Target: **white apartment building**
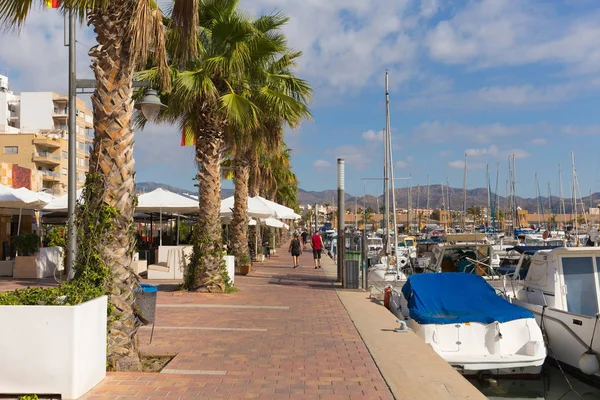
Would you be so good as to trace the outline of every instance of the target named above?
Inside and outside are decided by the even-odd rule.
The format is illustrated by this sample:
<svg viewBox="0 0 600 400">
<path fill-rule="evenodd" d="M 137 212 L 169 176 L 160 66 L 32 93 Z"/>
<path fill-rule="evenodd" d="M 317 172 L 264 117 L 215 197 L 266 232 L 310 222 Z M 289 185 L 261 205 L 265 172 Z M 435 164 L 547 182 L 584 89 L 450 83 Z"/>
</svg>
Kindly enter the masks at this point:
<svg viewBox="0 0 600 400">
<path fill-rule="evenodd" d="M 68 142 L 68 96 L 50 92 L 24 92 L 16 95 L 10 90 L 8 78 L 0 74 L 0 183 L 15 187 L 27 187 L 33 190 L 44 190 L 55 195 L 61 195 L 67 192 Z M 83 186 L 89 163 L 89 145 L 92 141 L 93 115 L 82 100 L 76 100 L 77 165 L 77 179 L 78 187 Z M 28 179 L 24 170 L 32 170 Z"/>
</svg>

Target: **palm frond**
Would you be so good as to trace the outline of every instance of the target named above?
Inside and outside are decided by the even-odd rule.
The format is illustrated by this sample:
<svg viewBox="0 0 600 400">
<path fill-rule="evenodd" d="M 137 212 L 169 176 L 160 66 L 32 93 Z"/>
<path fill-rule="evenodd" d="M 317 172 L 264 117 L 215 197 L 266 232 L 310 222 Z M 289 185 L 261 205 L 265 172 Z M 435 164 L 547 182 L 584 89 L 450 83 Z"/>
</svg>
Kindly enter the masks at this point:
<svg viewBox="0 0 600 400">
<path fill-rule="evenodd" d="M 228 122 L 232 127 L 236 127 L 242 130 L 248 130 L 256 127 L 258 123 L 258 116 L 259 110 L 249 99 L 234 92 L 230 92 L 220 97 L 220 111 L 223 112 Z"/>
<path fill-rule="evenodd" d="M 199 24 L 199 16 L 198 12 L 199 4 L 199 0 L 174 0 L 173 6 L 171 10 L 170 19 L 170 28 L 178 34 L 176 36 L 179 41 L 178 49 L 181 49 L 179 56 L 183 62 L 196 57 L 198 55 L 197 38 L 197 31 Z"/>
</svg>

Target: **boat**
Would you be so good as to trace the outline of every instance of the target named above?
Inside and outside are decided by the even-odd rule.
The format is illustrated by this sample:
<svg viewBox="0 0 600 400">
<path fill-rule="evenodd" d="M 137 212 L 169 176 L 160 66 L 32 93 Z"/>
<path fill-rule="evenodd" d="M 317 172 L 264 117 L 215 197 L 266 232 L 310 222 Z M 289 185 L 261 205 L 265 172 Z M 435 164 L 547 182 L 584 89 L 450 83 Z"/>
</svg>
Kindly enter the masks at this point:
<svg viewBox="0 0 600 400">
<path fill-rule="evenodd" d="M 531 257 L 525 279 L 512 297 L 512 303 L 532 312 L 547 338 L 549 355 L 576 372 L 585 374 L 600 382 L 600 365 L 598 359 L 600 348 L 600 325 L 599 321 L 600 301 L 600 247 L 558 247 L 549 249 L 538 249 Z M 513 275 L 515 280 L 520 274 L 520 264 Z"/>
<path fill-rule="evenodd" d="M 466 376 L 472 375 L 489 374 L 500 377 L 505 376 L 534 376 L 540 374 L 546 355 L 546 350 L 542 333 L 531 312 L 521 307 L 516 306 L 497 294 L 495 290 L 479 275 L 455 272 L 450 273 L 416 274 L 409 277 L 400 292 L 392 291 L 390 302 L 390 308 L 398 318 L 405 321 L 408 327 L 427 343 L 446 361 Z"/>
</svg>

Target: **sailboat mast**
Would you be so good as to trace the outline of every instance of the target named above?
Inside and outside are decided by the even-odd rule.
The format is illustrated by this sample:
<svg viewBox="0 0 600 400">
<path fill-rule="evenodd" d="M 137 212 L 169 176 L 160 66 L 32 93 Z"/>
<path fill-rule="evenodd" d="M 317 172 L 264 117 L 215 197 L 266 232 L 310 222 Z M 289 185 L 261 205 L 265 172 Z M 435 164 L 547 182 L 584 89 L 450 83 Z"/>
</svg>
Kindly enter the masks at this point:
<svg viewBox="0 0 600 400">
<path fill-rule="evenodd" d="M 551 195 L 551 185 L 549 181 L 548 183 L 548 202 L 550 217 L 549 216 L 549 221 L 552 220 L 553 214 Z M 550 225 L 550 223 L 548 223 L 548 227 L 547 227 L 549 230 L 553 228 Z"/>
<path fill-rule="evenodd" d="M 408 231 L 410 234 L 412 227 L 412 176 L 410 176 L 408 192 L 407 206 L 408 208 L 407 220 L 408 222 Z"/>
<path fill-rule="evenodd" d="M 540 199 L 541 195 L 539 189 L 539 185 L 537 171 L 535 174 L 536 191 L 537 207 L 538 229 L 540 225 L 539 219 L 540 217 Z"/>
<path fill-rule="evenodd" d="M 397 259 L 398 254 L 397 231 L 398 233 L 397 224 L 396 202 L 395 187 L 395 170 L 393 162 L 393 157 L 391 137 L 391 125 L 390 121 L 389 104 L 388 79 L 388 75 L 386 71 L 386 100 L 387 98 L 386 107 L 386 126 L 388 142 L 388 150 L 389 154 L 388 159 L 389 164 L 388 167 L 390 171 L 390 181 L 392 200 L 392 208 L 393 218 L 392 218 L 394 233 L 394 256 L 395 254 L 397 273 L 399 274 Z M 388 242 L 391 237 L 392 236 L 388 236 Z M 389 220 L 385 222 L 389 224 Z"/>
<path fill-rule="evenodd" d="M 566 221 L 566 208 L 564 200 L 562 182 L 562 174 L 560 164 L 559 165 L 559 199 L 560 197 L 559 204 L 559 212 L 561 213 L 562 217 L 562 221 L 563 225 L 562 228 L 565 229 Z"/>
<path fill-rule="evenodd" d="M 492 208 L 490 198 L 491 200 L 490 187 L 490 186 L 489 164 L 486 164 L 486 176 L 487 196 L 487 208 L 488 210 L 486 214 L 486 227 L 489 227 L 490 225 Z"/>
<path fill-rule="evenodd" d="M 498 223 L 499 212 L 500 208 L 499 197 L 499 163 L 497 163 L 497 172 L 495 190 L 495 200 L 494 204 L 495 214 L 498 214 L 492 216 L 496 219 L 495 220 L 494 232 L 496 232 L 496 227 Z"/>
<path fill-rule="evenodd" d="M 572 170 L 572 210 L 574 221 L 574 226 L 576 235 L 577 233 L 577 214 L 576 193 L 575 175 L 574 158 L 574 154 L 575 153 L 571 152 Z"/>
<path fill-rule="evenodd" d="M 386 125 L 384 133 L 384 227 L 385 249 L 385 255 L 389 256 L 390 252 L 389 231 L 389 178 L 388 174 L 389 168 L 389 142 L 388 138 L 389 132 L 389 108 L 388 73 L 386 70 L 385 79 L 385 92 L 386 114 Z"/>
<path fill-rule="evenodd" d="M 449 217 L 449 219 L 451 219 L 452 209 L 451 211 L 450 201 L 450 197 L 449 190 L 450 192 L 449 184 L 449 180 L 447 176 L 446 183 L 446 193 L 447 205 L 446 207 L 448 211 Z"/>
<path fill-rule="evenodd" d="M 463 202 L 461 224 L 461 229 L 463 233 L 465 230 L 466 204 L 466 190 L 467 168 L 467 155 L 465 152 L 464 162 L 464 166 L 463 185 Z"/>
<path fill-rule="evenodd" d="M 427 181 L 427 199 L 426 203 L 427 213 L 427 225 L 429 225 L 430 221 L 430 179 L 429 175 L 428 174 Z"/>
</svg>

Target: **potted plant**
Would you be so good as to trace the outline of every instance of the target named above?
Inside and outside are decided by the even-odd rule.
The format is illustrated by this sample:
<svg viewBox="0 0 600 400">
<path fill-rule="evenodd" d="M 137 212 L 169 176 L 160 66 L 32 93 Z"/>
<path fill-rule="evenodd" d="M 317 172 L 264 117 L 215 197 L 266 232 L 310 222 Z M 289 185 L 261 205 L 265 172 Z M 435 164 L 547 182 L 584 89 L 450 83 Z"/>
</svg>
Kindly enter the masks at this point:
<svg viewBox="0 0 600 400">
<path fill-rule="evenodd" d="M 0 393 L 10 394 L 33 393 L 47 393 L 60 394 L 63 399 L 78 399 L 106 377 L 107 319 L 107 296 L 103 296 L 103 288 L 68 283 L 55 288 L 31 288 L 8 292 L 0 293 L 0 330 L 0 352 L 1 356 L 0 361 Z"/>
<path fill-rule="evenodd" d="M 37 234 L 30 233 L 26 233 L 11 237 L 11 245 L 15 248 L 17 255 L 15 259 L 13 275 L 14 278 L 27 278 L 25 279 L 37 278 L 38 263 L 36 254 L 40 246 L 40 238 Z"/>
<path fill-rule="evenodd" d="M 235 274 L 242 275 L 247 275 L 251 270 L 251 261 L 250 257 L 246 254 L 242 254 L 241 256 L 237 257 L 235 257 Z"/>
</svg>

